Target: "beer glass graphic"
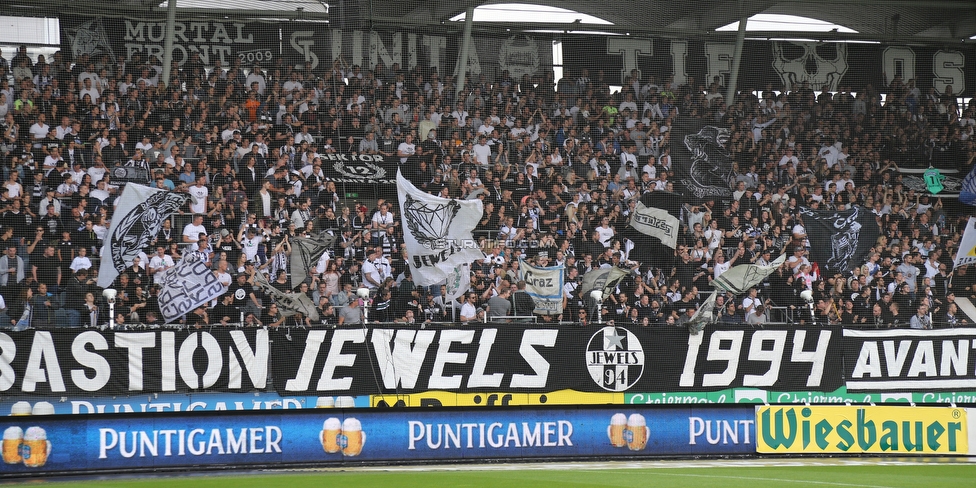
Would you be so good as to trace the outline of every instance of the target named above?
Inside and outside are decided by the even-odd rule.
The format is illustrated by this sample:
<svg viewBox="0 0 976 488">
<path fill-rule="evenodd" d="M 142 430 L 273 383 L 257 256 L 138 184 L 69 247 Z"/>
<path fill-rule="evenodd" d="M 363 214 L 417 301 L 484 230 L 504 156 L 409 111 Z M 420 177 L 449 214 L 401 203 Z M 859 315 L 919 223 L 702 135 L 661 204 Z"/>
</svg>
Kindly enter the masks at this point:
<svg viewBox="0 0 976 488">
<path fill-rule="evenodd" d="M 42 415 L 55 415 L 55 409 L 52 403 L 46 401 L 42 401 L 35 404 L 32 410 L 31 414 L 35 416 Z"/>
<path fill-rule="evenodd" d="M 4 431 L 2 443 L 2 458 L 5 464 L 18 464 L 22 462 L 21 451 L 21 446 L 23 441 L 24 435 L 23 429 L 17 426 L 11 426 Z"/>
<path fill-rule="evenodd" d="M 335 399 L 332 397 L 317 397 L 315 408 L 335 408 Z"/>
<path fill-rule="evenodd" d="M 341 433 L 341 428 L 342 424 L 338 418 L 332 417 L 324 421 L 323 428 L 321 435 L 321 439 L 323 450 L 327 453 L 336 453 L 340 451 L 340 447 L 338 443 L 338 439 Z"/>
<path fill-rule="evenodd" d="M 624 413 L 617 413 L 612 416 L 610 424 L 608 428 L 608 435 L 611 444 L 615 447 L 624 447 L 627 443 L 624 437 L 624 431 L 626 430 L 628 418 Z"/>
<path fill-rule="evenodd" d="M 627 421 L 627 427 L 624 436 L 626 440 L 626 444 L 629 449 L 633 451 L 643 450 L 645 448 L 649 435 L 645 417 L 643 415 L 634 413 L 630 415 Z"/>
<path fill-rule="evenodd" d="M 338 439 L 343 455 L 352 457 L 360 454 L 364 445 L 366 440 L 366 436 L 362 429 L 361 423 L 358 419 L 352 418 L 346 418 L 342 424 L 342 431 Z"/>
<path fill-rule="evenodd" d="M 351 396 L 341 396 L 337 397 L 336 396 L 335 405 L 336 408 L 355 408 L 355 398 Z"/>
<path fill-rule="evenodd" d="M 13 404 L 11 408 L 10 416 L 27 416 L 31 415 L 32 409 L 30 403 L 25 401 L 20 401 Z"/>
<path fill-rule="evenodd" d="M 28 428 L 24 435 L 24 439 L 22 443 L 21 454 L 25 466 L 34 468 L 44 466 L 52 449 L 52 444 L 47 438 L 46 431 L 40 427 L 36 426 Z"/>
</svg>

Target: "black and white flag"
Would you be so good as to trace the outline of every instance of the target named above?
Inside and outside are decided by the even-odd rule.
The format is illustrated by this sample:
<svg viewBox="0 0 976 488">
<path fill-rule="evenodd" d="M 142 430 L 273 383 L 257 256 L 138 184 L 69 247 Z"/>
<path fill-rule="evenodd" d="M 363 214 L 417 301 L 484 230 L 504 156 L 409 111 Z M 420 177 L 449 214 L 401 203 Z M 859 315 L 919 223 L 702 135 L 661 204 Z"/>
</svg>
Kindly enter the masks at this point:
<svg viewBox="0 0 976 488">
<path fill-rule="evenodd" d="M 173 322 L 185 315 L 197 307 L 221 296 L 226 290 L 224 286 L 209 267 L 197 254 L 189 253 L 175 266 L 155 275 L 156 282 L 160 287 L 158 298 L 160 310 L 165 323 Z"/>
<path fill-rule="evenodd" d="M 126 185 L 114 214 L 110 228 L 104 239 L 101 255 L 101 260 L 97 285 L 103 288 L 110 287 L 118 275 L 131 265 L 133 258 L 146 249 L 160 230 L 164 221 L 185 203 L 189 195 L 151 188 L 141 185 L 131 183 Z"/>
<path fill-rule="evenodd" d="M 726 200 L 731 198 L 732 194 L 730 183 L 733 171 L 731 155 L 727 147 L 730 137 L 730 129 L 720 124 L 710 123 L 702 119 L 687 117 L 677 117 L 671 132 L 673 166 L 677 175 L 677 186 L 681 188 L 686 199 L 697 202 L 711 200 Z"/>
<path fill-rule="evenodd" d="M 768 265 L 747 264 L 734 266 L 724 272 L 712 282 L 712 286 L 717 290 L 727 291 L 737 295 L 744 293 L 761 282 L 778 268 L 786 262 L 786 254 L 783 254 Z"/>
<path fill-rule="evenodd" d="M 637 203 L 635 210 L 632 214 L 629 225 L 645 235 L 659 239 L 663 245 L 675 250 L 680 227 L 680 219 L 679 221 L 681 196 L 670 192 L 662 191 L 654 191 L 643 194 Z"/>
<path fill-rule="evenodd" d="M 398 171 L 397 186 L 404 236 L 404 243 L 409 259 L 409 264 L 414 282 L 419 286 L 429 286 L 443 283 L 460 265 L 483 259 L 485 255 L 472 237 L 472 232 L 484 213 L 481 199 L 467 200 L 447 199 L 430 195 L 418 189 Z"/>
<path fill-rule="evenodd" d="M 311 238 L 299 237 L 294 237 L 289 239 L 291 246 L 290 260 L 291 282 L 293 287 L 297 286 L 307 278 L 308 271 L 315 265 L 316 265 L 324 252 L 331 248 L 336 238 L 335 236 L 324 231 Z"/>
<path fill-rule="evenodd" d="M 875 214 L 863 207 L 855 206 L 849 210 L 841 211 L 818 211 L 803 207 L 800 213 L 810 244 L 812 261 L 819 264 L 822 276 L 831 276 L 836 273 L 847 273 L 854 268 L 863 264 L 868 253 L 875 244 L 881 232 Z"/>
<path fill-rule="evenodd" d="M 606 298 L 613 291 L 621 280 L 631 273 L 627 270 L 616 267 L 601 268 L 594 269 L 584 274 L 580 285 L 581 289 L 580 296 L 588 296 L 591 291 L 596 290 L 601 290 Z"/>
<path fill-rule="evenodd" d="M 274 287 L 268 282 L 266 277 L 262 273 L 258 272 L 254 276 L 254 286 L 259 288 L 262 292 L 272 298 L 278 306 L 279 310 L 284 317 L 289 317 L 293 315 L 300 314 L 308 318 L 313 322 L 318 322 L 319 316 L 316 307 L 311 298 L 307 294 L 297 292 L 289 293 L 283 292 Z"/>
</svg>

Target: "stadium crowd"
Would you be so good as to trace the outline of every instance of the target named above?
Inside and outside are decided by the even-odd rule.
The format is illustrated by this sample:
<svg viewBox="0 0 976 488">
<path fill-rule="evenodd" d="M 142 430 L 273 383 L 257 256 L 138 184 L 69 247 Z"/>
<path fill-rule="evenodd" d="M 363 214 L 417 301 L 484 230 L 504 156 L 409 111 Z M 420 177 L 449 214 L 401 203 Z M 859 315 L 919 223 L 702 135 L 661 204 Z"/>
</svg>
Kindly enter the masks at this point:
<svg viewBox="0 0 976 488">
<path fill-rule="evenodd" d="M 194 196 L 118 279 L 117 323 L 159 324 L 161 319 L 153 275 L 173 266 L 185 253 L 199 253 L 228 290 L 217 302 L 187 314 L 185 324 L 316 325 L 300 315 L 286 317 L 253 283 L 254 273 L 267 273 L 274 288 L 307 293 L 319 309 L 322 324 L 360 324 L 364 314 L 354 291 L 362 286 L 375 290 L 367 311 L 369 322 L 477 321 L 488 316 L 528 316 L 534 307 L 523 282 L 518 258 L 540 265 L 565 264 L 565 300 L 563 316 L 539 316 L 538 321 L 588 323 L 598 320 L 579 293 L 580 278 L 591 269 L 619 265 L 631 273 L 603 303 L 601 320 L 654 326 L 687 323 L 711 288 L 711 281 L 738 263 L 768 263 L 785 251 L 790 259 L 763 284 L 740 296 L 720 296 L 716 303 L 720 326 L 738 327 L 785 320 L 878 327 L 947 328 L 965 323 L 954 297 L 974 297 L 973 272 L 950 265 L 969 211 L 904 187 L 900 169 L 935 166 L 968 172 L 975 158 L 976 105 L 962 106 L 949 87 L 943 94 L 895 76 L 883 86 L 825 92 L 804 83 L 788 91 L 766 85 L 726 101 L 721 79 L 675 83 L 665 73 L 634 73 L 613 93 L 605 75 L 581 70 L 554 83 L 551 77 L 472 76 L 457 94 L 453 77 L 431 70 L 379 65 L 371 70 L 339 60 L 315 72 L 280 60 L 269 66 L 204 66 L 196 55 L 182 66 L 174 64 L 167 84 L 157 58 L 110 61 L 109 56 L 67 58 L 64 53 L 33 59 L 22 46 L 9 60 L 0 55 L 0 149 L 2 153 L 0 290 L 3 326 L 81 326 L 105 323 L 106 307 L 96 283 L 100 250 L 122 186 L 109 169 L 119 165 L 149 169 L 149 184 Z M 445 298 L 445 289 L 415 287 L 408 270 L 394 191 L 371 206 L 344 200 L 323 157 L 331 153 L 381 155 L 398 164 L 413 185 L 435 195 L 483 198 L 485 211 L 475 233 L 488 257 L 471 265 L 471 290 L 457 303 Z M 621 234 L 643 192 L 674 190 L 670 130 L 676 116 L 699 117 L 731 127 L 728 146 L 735 164 L 732 199 L 684 204 L 681 231 L 672 265 L 654 266 L 632 260 L 634 243 Z M 822 276 L 809 258 L 809 245 L 799 208 L 840 209 L 857 204 L 872 209 L 882 233 L 866 262 L 848 275 Z M 289 239 L 335 228 L 336 245 L 305 281 L 292 287 L 288 273 Z M 814 293 L 813 318 L 798 294 L 807 288 Z"/>
</svg>

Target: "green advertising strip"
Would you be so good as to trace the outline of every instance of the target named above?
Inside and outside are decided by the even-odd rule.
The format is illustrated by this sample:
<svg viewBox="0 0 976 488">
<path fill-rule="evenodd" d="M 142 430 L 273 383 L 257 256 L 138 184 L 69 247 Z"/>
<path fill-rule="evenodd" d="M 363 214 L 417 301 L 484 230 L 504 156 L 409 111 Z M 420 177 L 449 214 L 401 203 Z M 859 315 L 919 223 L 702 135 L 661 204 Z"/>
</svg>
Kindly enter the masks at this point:
<svg viewBox="0 0 976 488">
<path fill-rule="evenodd" d="M 848 392 L 846 387 L 842 386 L 832 392 L 808 391 L 781 392 L 749 388 L 736 388 L 707 392 L 669 392 L 647 393 L 625 393 L 625 404 L 674 404 L 717 403 L 726 404 L 735 403 L 758 404 L 861 404 L 902 403 L 929 404 L 976 403 L 976 391 L 952 392 L 918 392 L 880 393 Z"/>
</svg>

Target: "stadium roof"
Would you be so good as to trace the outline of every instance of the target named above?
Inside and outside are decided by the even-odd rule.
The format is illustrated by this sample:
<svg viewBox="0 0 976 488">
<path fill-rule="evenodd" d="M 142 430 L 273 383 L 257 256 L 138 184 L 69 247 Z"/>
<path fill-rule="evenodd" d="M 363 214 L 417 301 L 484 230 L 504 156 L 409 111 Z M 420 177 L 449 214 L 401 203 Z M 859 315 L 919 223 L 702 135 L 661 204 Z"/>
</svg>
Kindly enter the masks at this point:
<svg viewBox="0 0 976 488">
<path fill-rule="evenodd" d="M 841 31 L 812 33 L 796 32 L 796 36 L 821 40 L 856 40 L 905 43 L 972 43 L 976 34 L 976 1 L 969 0 L 564 0 L 523 0 L 527 3 L 560 7 L 605 19 L 613 24 L 549 23 L 544 15 L 527 12 L 523 15 L 515 14 L 510 22 L 478 23 L 478 30 L 515 29 L 550 29 L 565 32 L 596 31 L 645 36 L 689 38 L 705 38 L 718 41 L 734 39 L 735 31 L 715 31 L 721 27 L 756 14 L 785 14 L 812 18 L 834 23 L 853 29 L 855 33 Z M 219 8 L 223 16 L 319 20 L 351 28 L 424 26 L 447 30 L 460 29 L 463 22 L 449 21 L 470 7 L 514 1 L 487 2 L 480 0 L 378 0 L 374 1 L 344 0 L 332 1 L 294 0 L 177 0 L 181 12 L 211 15 Z M 0 0 L 0 9 L 7 15 L 40 16 L 57 17 L 59 12 L 100 12 L 106 15 L 164 15 L 167 3 L 156 0 L 43 0 L 36 2 L 21 0 Z M 782 31 L 752 31 L 749 37 L 785 37 Z"/>
</svg>

